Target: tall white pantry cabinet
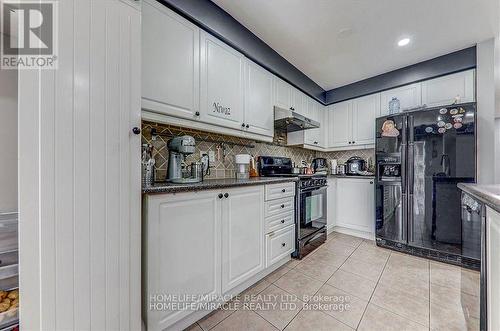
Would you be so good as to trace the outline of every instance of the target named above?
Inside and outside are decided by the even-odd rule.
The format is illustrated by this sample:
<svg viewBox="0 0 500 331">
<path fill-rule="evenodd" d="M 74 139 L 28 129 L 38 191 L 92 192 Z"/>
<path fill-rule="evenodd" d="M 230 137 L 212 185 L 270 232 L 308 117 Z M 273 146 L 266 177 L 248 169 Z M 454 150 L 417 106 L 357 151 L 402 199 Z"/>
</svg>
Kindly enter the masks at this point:
<svg viewBox="0 0 500 331">
<path fill-rule="evenodd" d="M 58 70 L 19 70 L 19 122 L 22 126 L 19 136 L 20 286 L 22 301 L 20 308 L 20 321 L 22 330 L 141 330 L 140 243 L 141 220 L 140 135 L 133 132 L 133 127 L 140 128 L 140 104 L 141 96 L 140 75 L 141 23 L 140 2 L 131 0 L 66 0 L 58 2 Z"/>
</svg>

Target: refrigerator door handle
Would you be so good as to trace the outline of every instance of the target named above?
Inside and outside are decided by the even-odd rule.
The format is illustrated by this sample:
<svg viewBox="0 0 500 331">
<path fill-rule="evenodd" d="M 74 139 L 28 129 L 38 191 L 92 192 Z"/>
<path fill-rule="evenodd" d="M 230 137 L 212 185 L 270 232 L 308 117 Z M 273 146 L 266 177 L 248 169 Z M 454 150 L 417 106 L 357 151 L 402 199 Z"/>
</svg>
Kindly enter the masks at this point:
<svg viewBox="0 0 500 331">
<path fill-rule="evenodd" d="M 414 239 L 414 171 L 415 167 L 414 160 L 414 118 L 412 114 L 408 118 L 408 147 L 407 174 L 407 183 L 408 201 L 407 205 L 408 225 L 408 241 L 413 243 Z"/>
</svg>

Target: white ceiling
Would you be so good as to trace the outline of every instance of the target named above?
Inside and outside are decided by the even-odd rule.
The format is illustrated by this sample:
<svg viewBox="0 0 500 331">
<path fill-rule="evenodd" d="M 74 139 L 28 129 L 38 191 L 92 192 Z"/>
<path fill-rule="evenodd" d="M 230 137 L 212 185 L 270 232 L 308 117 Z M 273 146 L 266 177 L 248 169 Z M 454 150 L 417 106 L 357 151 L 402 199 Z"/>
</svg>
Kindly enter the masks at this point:
<svg viewBox="0 0 500 331">
<path fill-rule="evenodd" d="M 264 41 L 286 59 L 326 90 L 341 86 L 399 68 L 474 45 L 478 42 L 496 36 L 499 28 L 499 0 L 212 0 Z M 411 37 L 411 43 L 405 47 L 397 47 L 397 41 L 403 37 Z"/>
</svg>

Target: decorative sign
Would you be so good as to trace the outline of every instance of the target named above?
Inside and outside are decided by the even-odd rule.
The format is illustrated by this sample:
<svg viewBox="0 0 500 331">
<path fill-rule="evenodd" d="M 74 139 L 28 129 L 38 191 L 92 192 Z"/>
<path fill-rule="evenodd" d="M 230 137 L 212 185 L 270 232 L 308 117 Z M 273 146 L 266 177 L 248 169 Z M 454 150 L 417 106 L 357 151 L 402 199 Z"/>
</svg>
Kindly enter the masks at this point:
<svg viewBox="0 0 500 331">
<path fill-rule="evenodd" d="M 382 133 L 381 135 L 385 137 L 396 137 L 400 134 L 398 129 L 397 129 L 393 120 L 385 120 L 383 124 L 381 130 L 382 128 Z"/>
<path fill-rule="evenodd" d="M 219 102 L 214 102 L 213 105 L 213 112 L 216 113 L 226 116 L 231 116 L 231 108 L 222 106 Z"/>
</svg>

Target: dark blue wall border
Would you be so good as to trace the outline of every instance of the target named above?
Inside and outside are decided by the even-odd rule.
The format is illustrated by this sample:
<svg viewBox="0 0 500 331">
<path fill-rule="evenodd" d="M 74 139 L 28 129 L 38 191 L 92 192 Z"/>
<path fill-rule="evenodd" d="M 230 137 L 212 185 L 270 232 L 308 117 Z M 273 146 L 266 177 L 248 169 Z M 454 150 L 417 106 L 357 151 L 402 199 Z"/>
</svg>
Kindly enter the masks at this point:
<svg viewBox="0 0 500 331">
<path fill-rule="evenodd" d="M 417 82 L 449 74 L 477 67 L 476 66 L 476 46 L 468 48 L 399 69 L 357 82 L 330 90 L 325 92 L 325 100 L 326 104 L 331 104 L 375 93 Z"/>
<path fill-rule="evenodd" d="M 245 27 L 226 12 L 211 1 L 205 0 L 157 0 L 165 5 L 236 49 L 255 62 L 315 99 L 323 103 L 325 102 L 325 90 L 290 63 Z"/>
</svg>

